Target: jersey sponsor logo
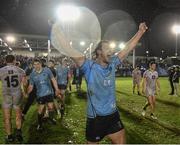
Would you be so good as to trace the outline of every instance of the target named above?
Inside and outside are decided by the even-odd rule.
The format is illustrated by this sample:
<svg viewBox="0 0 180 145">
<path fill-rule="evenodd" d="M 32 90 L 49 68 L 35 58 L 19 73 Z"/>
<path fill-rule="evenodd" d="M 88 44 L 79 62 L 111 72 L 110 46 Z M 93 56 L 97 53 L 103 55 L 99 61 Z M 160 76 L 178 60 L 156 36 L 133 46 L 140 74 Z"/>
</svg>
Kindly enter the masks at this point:
<svg viewBox="0 0 180 145">
<path fill-rule="evenodd" d="M 104 86 L 110 86 L 111 84 L 111 80 L 104 80 Z"/>
</svg>

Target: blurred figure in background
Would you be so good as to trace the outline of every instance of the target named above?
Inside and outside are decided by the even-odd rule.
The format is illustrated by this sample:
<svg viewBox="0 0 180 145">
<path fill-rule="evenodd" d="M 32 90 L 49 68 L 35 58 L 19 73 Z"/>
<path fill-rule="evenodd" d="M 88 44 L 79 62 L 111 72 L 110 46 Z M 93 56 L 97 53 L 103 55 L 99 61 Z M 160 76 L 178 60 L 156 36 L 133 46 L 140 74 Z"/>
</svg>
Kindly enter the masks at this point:
<svg viewBox="0 0 180 145">
<path fill-rule="evenodd" d="M 178 94 L 179 90 L 178 92 L 179 88 L 179 66 L 176 66 L 174 72 L 172 80 L 173 82 L 175 92 L 174 96 L 179 96 L 179 92 Z"/>
<path fill-rule="evenodd" d="M 137 67 L 133 70 L 132 74 L 133 82 L 133 95 L 135 92 L 136 85 L 137 87 L 137 91 L 139 96 L 140 94 L 140 88 L 141 78 L 141 74 L 140 67 L 139 66 L 135 66 Z"/>
<path fill-rule="evenodd" d="M 174 90 L 173 79 L 174 71 L 174 67 L 170 67 L 168 72 L 169 74 L 169 80 L 171 88 L 171 93 L 170 91 L 169 95 L 174 95 Z"/>
</svg>

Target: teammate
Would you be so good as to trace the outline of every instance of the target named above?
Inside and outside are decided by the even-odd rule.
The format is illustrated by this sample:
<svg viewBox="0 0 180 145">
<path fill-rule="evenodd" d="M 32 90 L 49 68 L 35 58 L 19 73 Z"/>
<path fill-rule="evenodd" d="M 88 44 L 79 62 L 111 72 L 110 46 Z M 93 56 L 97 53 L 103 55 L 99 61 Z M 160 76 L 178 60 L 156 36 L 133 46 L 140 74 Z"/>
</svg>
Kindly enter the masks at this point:
<svg viewBox="0 0 180 145">
<path fill-rule="evenodd" d="M 149 105 L 151 108 L 151 113 L 150 115 L 152 119 L 156 119 L 158 118 L 154 115 L 155 105 L 155 99 L 156 99 L 155 95 L 156 91 L 160 92 L 160 84 L 158 78 L 158 74 L 156 70 L 155 72 L 156 68 L 156 63 L 154 62 L 150 62 L 149 68 L 150 66 L 149 70 L 145 71 L 143 77 L 143 81 L 142 85 L 143 84 L 142 88 L 143 90 L 143 94 L 145 94 L 147 98 L 148 101 L 143 108 L 143 110 L 142 115 L 145 116 L 146 110 Z"/>
<path fill-rule="evenodd" d="M 16 131 L 15 136 L 19 142 L 23 141 L 22 133 L 21 129 L 22 125 L 22 121 L 21 114 L 22 110 L 21 109 L 23 93 L 25 92 L 22 92 L 21 88 L 23 88 L 25 72 L 21 69 L 19 67 L 15 66 L 15 57 L 12 55 L 7 55 L 6 57 L 6 61 L 7 65 L 0 69 L 0 80 L 2 81 L 2 85 L 3 103 L 3 107 L 2 105 L 3 111 L 3 117 L 4 121 L 5 131 L 7 135 L 6 140 L 7 143 L 13 142 L 14 141 L 14 137 L 12 133 L 11 119 L 12 115 L 11 116 L 12 108 L 16 109 L 15 110 L 16 116 Z"/>
<path fill-rule="evenodd" d="M 25 116 L 27 113 L 30 107 L 33 103 L 36 97 L 36 87 L 33 87 L 33 89 L 30 94 L 29 94 L 26 102 L 23 109 L 22 114 L 22 120 L 24 121 L 25 120 Z M 29 83 L 29 79 L 30 75 L 33 71 L 33 67 L 31 62 L 26 69 L 25 71 L 26 75 L 27 86 L 28 88 Z"/>
<path fill-rule="evenodd" d="M 45 67 L 44 69 L 42 66 L 42 64 L 40 60 L 39 59 L 35 59 L 34 62 L 34 71 L 31 73 L 30 78 L 30 84 L 28 88 L 28 94 L 32 91 L 34 86 L 36 87 L 36 91 L 37 101 L 39 106 L 38 107 L 38 123 L 37 130 L 42 130 L 42 118 L 44 114 L 43 113 L 44 108 L 46 104 L 46 102 L 49 110 L 49 118 L 52 123 L 55 123 L 54 117 L 53 96 L 53 90 L 51 84 L 51 80 L 54 86 L 56 95 L 60 95 L 58 94 L 60 93 L 58 88 L 57 83 L 52 73 L 49 68 Z"/>
<path fill-rule="evenodd" d="M 60 108 L 61 116 L 63 117 L 65 109 L 65 92 L 67 88 L 68 80 L 68 74 L 69 70 L 67 66 L 67 60 L 65 59 L 62 60 L 62 65 L 59 65 L 57 68 L 57 73 L 56 71 L 57 77 L 58 88 L 59 88 L 61 93 L 60 94 L 61 103 Z"/>
<path fill-rule="evenodd" d="M 140 39 L 145 32 L 147 28 L 145 23 L 141 23 L 138 31 L 132 39 L 126 44 L 126 48 L 120 51 L 116 56 L 112 57 L 112 52 L 110 48 L 110 45 L 108 41 L 101 41 L 95 50 L 96 56 L 96 60 L 89 60 L 84 57 L 73 57 L 74 61 L 80 66 L 83 73 L 85 77 L 87 84 L 87 92 L 88 96 L 87 113 L 86 136 L 87 141 L 92 144 L 97 143 L 101 140 L 106 136 L 111 139 L 112 143 L 116 143 L 120 144 L 125 143 L 125 132 L 124 127 L 120 119 L 119 113 L 116 106 L 115 91 L 115 69 L 117 65 L 121 64 L 121 62 L 126 56 L 129 52 L 133 50 Z M 59 32 L 58 35 L 59 41 L 62 45 L 64 49 L 69 50 L 73 54 L 78 56 L 81 54 L 71 47 L 68 41 L 64 37 L 63 33 Z"/>
<path fill-rule="evenodd" d="M 79 67 L 77 66 L 76 66 L 73 71 L 74 79 L 73 80 L 74 82 L 72 83 L 76 85 L 76 89 L 79 94 L 81 91 L 82 77 L 81 71 Z"/>
<path fill-rule="evenodd" d="M 139 66 L 135 66 L 137 67 L 133 70 L 132 74 L 133 80 L 133 95 L 135 92 L 135 88 L 137 85 L 137 91 L 139 96 L 140 94 L 140 88 L 141 78 L 141 74 L 140 67 Z"/>
</svg>

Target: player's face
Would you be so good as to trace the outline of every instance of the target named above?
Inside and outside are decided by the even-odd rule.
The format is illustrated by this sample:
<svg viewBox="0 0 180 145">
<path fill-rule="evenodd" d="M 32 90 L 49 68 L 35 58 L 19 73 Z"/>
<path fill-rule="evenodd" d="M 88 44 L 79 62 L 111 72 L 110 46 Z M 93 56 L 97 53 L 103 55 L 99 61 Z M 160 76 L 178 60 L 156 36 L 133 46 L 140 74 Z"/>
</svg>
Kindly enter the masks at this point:
<svg viewBox="0 0 180 145">
<path fill-rule="evenodd" d="M 54 67 L 54 63 L 50 62 L 49 62 L 48 66 L 50 67 Z"/>
<path fill-rule="evenodd" d="M 67 66 L 67 61 L 63 61 L 62 64 L 63 66 Z"/>
<path fill-rule="evenodd" d="M 113 51 L 110 47 L 109 43 L 106 43 L 106 42 L 102 44 L 102 51 L 101 55 L 103 60 L 103 62 L 108 63 L 110 62 L 110 59 L 113 53 Z"/>
<path fill-rule="evenodd" d="M 156 70 L 156 64 L 152 64 L 151 67 L 152 70 Z"/>
<path fill-rule="evenodd" d="M 34 62 L 34 68 L 36 71 L 40 71 L 42 68 L 42 64 L 39 62 Z"/>
</svg>

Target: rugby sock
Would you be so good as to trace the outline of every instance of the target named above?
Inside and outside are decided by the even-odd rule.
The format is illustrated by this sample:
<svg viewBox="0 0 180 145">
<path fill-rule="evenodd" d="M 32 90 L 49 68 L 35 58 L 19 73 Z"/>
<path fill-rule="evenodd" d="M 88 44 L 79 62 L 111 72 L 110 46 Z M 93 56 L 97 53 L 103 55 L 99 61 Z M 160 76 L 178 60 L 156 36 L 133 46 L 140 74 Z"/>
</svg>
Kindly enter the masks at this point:
<svg viewBox="0 0 180 145">
<path fill-rule="evenodd" d="M 143 106 L 143 110 L 146 110 L 149 105 L 149 103 L 146 103 L 144 107 Z"/>
<path fill-rule="evenodd" d="M 49 118 L 52 119 L 54 118 L 54 110 L 49 110 Z"/>
<path fill-rule="evenodd" d="M 154 116 L 153 112 L 152 114 L 151 112 L 150 116 Z"/>
<path fill-rule="evenodd" d="M 38 114 L 38 123 L 41 127 L 42 126 L 42 122 L 43 114 Z"/>
</svg>

